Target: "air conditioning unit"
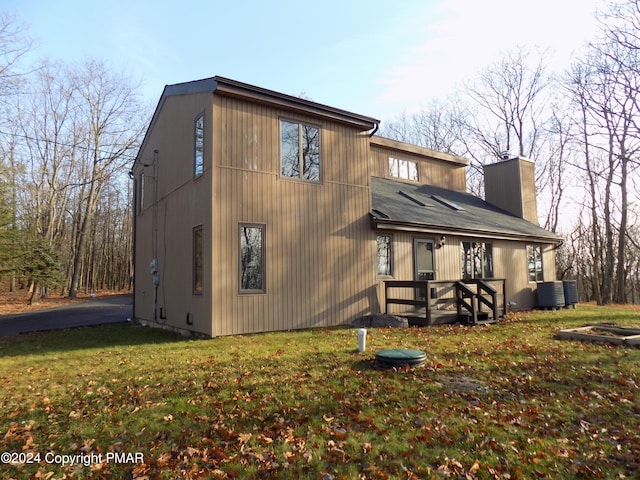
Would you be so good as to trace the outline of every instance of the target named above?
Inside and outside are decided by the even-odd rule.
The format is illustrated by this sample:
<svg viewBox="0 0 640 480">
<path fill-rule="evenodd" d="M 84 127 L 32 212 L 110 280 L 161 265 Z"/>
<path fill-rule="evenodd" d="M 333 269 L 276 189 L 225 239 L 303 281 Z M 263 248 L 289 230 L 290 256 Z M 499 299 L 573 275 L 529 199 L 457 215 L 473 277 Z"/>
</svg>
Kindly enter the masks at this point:
<svg viewBox="0 0 640 480">
<path fill-rule="evenodd" d="M 574 309 L 579 302 L 578 297 L 577 280 L 563 280 L 563 286 L 565 301 L 565 306 L 570 307 L 568 306 L 573 306 Z"/>
<path fill-rule="evenodd" d="M 551 282 L 542 282 L 538 284 L 537 291 L 538 306 L 542 308 L 554 308 L 552 309 L 560 308 L 565 306 L 565 300 L 563 282 L 561 281 L 553 281 Z"/>
</svg>

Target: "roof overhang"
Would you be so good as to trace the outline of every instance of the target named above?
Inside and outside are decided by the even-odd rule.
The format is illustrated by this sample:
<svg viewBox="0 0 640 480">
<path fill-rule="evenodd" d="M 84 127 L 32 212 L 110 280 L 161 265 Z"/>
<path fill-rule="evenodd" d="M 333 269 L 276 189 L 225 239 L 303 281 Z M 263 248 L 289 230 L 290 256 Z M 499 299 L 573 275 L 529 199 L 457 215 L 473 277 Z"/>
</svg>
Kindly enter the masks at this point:
<svg viewBox="0 0 640 480">
<path fill-rule="evenodd" d="M 213 78 L 216 83 L 215 94 L 245 99 L 250 101 L 284 109 L 298 113 L 305 114 L 344 124 L 362 131 L 374 130 L 379 125 L 380 120 L 311 101 L 306 99 L 285 94 L 222 77 L 217 76 Z"/>
<path fill-rule="evenodd" d="M 439 160 L 465 167 L 470 165 L 470 161 L 463 157 L 452 154 L 434 150 L 424 147 L 379 136 L 371 136 L 370 143 L 371 145 L 395 151 L 399 153 L 411 153 L 426 158 Z"/>
<path fill-rule="evenodd" d="M 219 76 L 171 85 L 166 85 L 159 100 L 142 143 L 132 167 L 134 173 L 138 167 L 140 154 L 144 151 L 149 133 L 153 128 L 164 103 L 168 97 L 200 93 L 208 93 L 243 99 L 297 113 L 311 116 L 321 119 L 346 125 L 359 131 L 376 131 L 380 123 L 380 120 L 318 103 L 305 99 L 281 93 Z"/>
<path fill-rule="evenodd" d="M 560 237 L 555 235 L 544 236 L 486 230 L 463 227 L 452 227 L 420 222 L 416 222 L 400 221 L 387 218 L 381 218 L 370 212 L 369 216 L 372 229 L 377 230 L 410 232 L 415 233 L 422 233 L 434 235 L 452 235 L 476 238 L 519 241 L 535 243 L 540 243 L 561 244 L 564 240 Z"/>
</svg>

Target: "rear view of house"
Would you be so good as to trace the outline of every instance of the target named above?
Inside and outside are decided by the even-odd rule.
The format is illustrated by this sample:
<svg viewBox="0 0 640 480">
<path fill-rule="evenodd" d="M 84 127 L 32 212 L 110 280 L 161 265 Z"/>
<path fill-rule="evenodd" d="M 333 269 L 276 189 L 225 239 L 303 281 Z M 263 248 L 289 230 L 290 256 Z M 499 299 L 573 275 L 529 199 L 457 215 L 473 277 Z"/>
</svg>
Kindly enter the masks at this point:
<svg viewBox="0 0 640 480">
<path fill-rule="evenodd" d="M 512 302 L 522 309 L 534 306 L 536 282 L 555 279 L 555 247 L 560 238 L 540 228 L 535 217 L 535 194 L 530 183 L 533 164 L 523 159 L 511 159 L 486 168 L 487 202 L 464 192 L 467 159 L 375 136 L 379 120 L 220 77 L 165 87 L 132 170 L 135 181 L 135 319 L 174 330 L 213 336 L 338 325 L 367 314 L 386 310 L 385 284 L 395 281 L 446 282 L 402 290 L 398 295 L 405 299 L 425 298 L 446 310 L 445 283 L 482 279 L 500 282 L 502 304 Z M 394 311 L 415 308 L 408 304 L 395 304 Z M 505 178 L 514 192 L 504 192 Z"/>
</svg>

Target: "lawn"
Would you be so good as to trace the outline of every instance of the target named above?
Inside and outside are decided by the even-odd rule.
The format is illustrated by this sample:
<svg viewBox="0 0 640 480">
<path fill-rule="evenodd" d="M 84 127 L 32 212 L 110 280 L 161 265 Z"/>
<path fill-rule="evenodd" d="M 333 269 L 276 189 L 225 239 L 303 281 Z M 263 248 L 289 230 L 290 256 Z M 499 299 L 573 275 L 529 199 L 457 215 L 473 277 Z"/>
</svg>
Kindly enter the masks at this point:
<svg viewBox="0 0 640 480">
<path fill-rule="evenodd" d="M 358 353 L 356 329 L 326 329 L 195 340 L 132 325 L 117 325 L 0 338 L 0 445 L 2 478 L 283 478 L 287 479 L 468 478 L 640 478 L 640 349 L 554 339 L 557 329 L 610 320 L 622 325 L 640 325 L 640 313 L 629 310 L 581 306 L 576 310 L 519 315 L 497 325 L 473 327 L 448 326 L 417 329 L 370 329 L 365 353 Z M 404 371 L 374 369 L 375 350 L 389 348 L 413 348 L 427 352 L 427 366 Z"/>
</svg>

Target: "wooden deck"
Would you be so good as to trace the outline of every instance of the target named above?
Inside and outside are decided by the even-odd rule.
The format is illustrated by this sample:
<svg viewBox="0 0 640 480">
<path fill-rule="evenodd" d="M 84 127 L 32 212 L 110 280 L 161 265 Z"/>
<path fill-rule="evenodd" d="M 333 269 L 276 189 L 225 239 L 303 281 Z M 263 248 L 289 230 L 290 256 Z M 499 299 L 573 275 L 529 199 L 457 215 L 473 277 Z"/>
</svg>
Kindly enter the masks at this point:
<svg viewBox="0 0 640 480">
<path fill-rule="evenodd" d="M 424 326 L 456 323 L 460 322 L 470 324 L 494 323 L 507 314 L 505 279 L 475 279 L 464 281 L 403 281 L 393 280 L 385 281 L 385 312 L 405 316 L 411 324 Z M 391 295 L 390 290 L 404 290 L 403 295 Z M 391 313 L 389 305 L 402 305 L 408 308 L 396 308 Z"/>
</svg>

